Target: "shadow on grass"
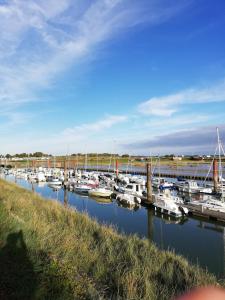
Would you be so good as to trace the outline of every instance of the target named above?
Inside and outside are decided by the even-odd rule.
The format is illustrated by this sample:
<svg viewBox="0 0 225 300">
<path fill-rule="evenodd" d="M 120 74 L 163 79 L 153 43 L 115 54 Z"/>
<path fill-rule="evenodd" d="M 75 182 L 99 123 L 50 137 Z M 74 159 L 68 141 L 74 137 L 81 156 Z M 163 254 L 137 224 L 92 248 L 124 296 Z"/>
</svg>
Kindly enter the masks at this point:
<svg viewBox="0 0 225 300">
<path fill-rule="evenodd" d="M 22 299 L 26 300 L 34 298 L 37 281 L 33 266 L 29 258 L 26 245 L 23 238 L 23 232 L 19 231 L 8 235 L 6 243 L 4 247 L 0 249 L 0 299 L 5 300 L 18 299 Z"/>
</svg>

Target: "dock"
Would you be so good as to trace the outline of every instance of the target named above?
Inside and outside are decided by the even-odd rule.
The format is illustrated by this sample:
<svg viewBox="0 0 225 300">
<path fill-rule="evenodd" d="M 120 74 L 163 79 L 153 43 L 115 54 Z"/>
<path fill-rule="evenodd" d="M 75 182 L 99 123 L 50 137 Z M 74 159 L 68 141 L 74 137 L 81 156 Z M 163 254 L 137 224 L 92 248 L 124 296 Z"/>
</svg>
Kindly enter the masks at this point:
<svg viewBox="0 0 225 300">
<path fill-rule="evenodd" d="M 205 208 L 200 205 L 194 205 L 196 206 L 189 204 L 185 204 L 184 207 L 188 208 L 189 212 L 189 215 L 197 216 L 199 217 L 203 217 L 203 218 L 211 220 L 225 223 L 225 211 L 220 211 L 215 209 Z"/>
<path fill-rule="evenodd" d="M 181 177 L 188 180 L 194 179 L 197 180 L 201 180 L 212 181 L 213 179 L 213 177 L 212 176 L 208 176 L 207 178 L 204 176 L 186 175 L 178 174 L 166 173 L 162 173 L 154 172 L 152 175 L 155 177 L 159 177 L 176 178 L 180 176 Z M 98 169 L 94 168 L 87 168 L 79 167 L 79 170 L 90 172 L 97 171 L 95 172 L 110 173 L 115 173 L 117 172 L 113 169 L 109 169 L 99 168 Z M 147 176 L 147 172 L 146 172 L 143 167 L 143 171 L 139 170 L 131 171 L 121 170 L 120 168 L 119 173 L 122 174 L 139 175 L 143 176 Z"/>
</svg>

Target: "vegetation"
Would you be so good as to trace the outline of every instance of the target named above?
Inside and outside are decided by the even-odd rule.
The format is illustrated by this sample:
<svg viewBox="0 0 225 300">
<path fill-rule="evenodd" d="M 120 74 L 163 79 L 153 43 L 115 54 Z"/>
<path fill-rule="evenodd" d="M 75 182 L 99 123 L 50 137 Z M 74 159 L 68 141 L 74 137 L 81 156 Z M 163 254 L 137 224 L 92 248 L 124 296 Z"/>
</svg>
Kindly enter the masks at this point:
<svg viewBox="0 0 225 300">
<path fill-rule="evenodd" d="M 4 156 L 8 159 L 13 158 L 11 157 L 20 158 L 25 158 L 32 157 L 36 158 L 45 157 L 52 156 L 51 154 L 49 155 L 50 154 L 45 154 L 41 152 L 36 152 L 32 153 L 22 153 L 11 155 L 12 154 L 7 154 Z M 2 158 L 3 156 L 4 155 L 0 155 Z"/>
<path fill-rule="evenodd" d="M 0 185 L 1 192 L 0 201 L 0 299 L 154 299 L 169 299 L 195 286 L 211 284 L 216 284 L 215 277 L 197 267 L 190 265 L 185 259 L 170 252 L 160 251 L 152 244 L 135 236 L 128 237 L 118 234 L 116 230 L 110 227 L 100 225 L 85 214 L 81 214 L 54 201 L 44 201 L 41 197 L 15 185 L 1 180 Z"/>
</svg>

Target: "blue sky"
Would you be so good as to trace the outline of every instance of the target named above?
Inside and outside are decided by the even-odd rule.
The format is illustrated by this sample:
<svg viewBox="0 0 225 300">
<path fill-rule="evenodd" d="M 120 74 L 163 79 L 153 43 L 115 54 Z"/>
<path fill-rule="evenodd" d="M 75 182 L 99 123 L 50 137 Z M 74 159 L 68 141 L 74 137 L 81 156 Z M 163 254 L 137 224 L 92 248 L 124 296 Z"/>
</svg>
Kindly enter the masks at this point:
<svg viewBox="0 0 225 300">
<path fill-rule="evenodd" d="M 1 109 L 0 113 L 1 153 L 12 153 L 41 151 L 56 154 L 82 152 L 111 152 L 135 154 L 194 153 L 202 152 L 212 153 L 216 142 L 216 127 L 220 127 L 221 139 L 225 139 L 225 2 L 221 0 L 178 0 L 59 0 L 18 0 L 0 1 L 0 97 Z"/>
</svg>

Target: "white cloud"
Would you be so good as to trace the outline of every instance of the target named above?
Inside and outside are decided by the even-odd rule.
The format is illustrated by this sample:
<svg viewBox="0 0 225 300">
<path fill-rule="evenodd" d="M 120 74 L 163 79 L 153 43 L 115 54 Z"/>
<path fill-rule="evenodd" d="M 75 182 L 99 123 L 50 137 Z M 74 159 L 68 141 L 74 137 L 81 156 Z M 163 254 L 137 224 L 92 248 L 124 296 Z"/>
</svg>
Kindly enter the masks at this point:
<svg viewBox="0 0 225 300">
<path fill-rule="evenodd" d="M 87 59 L 95 52 L 97 47 L 109 39 L 114 34 L 119 33 L 131 27 L 146 21 L 155 24 L 162 22 L 178 12 L 182 6 L 160 6 L 160 2 L 151 1 L 147 4 L 141 5 L 139 1 L 115 0 L 97 0 L 85 5 L 83 1 L 62 0 L 58 1 L 52 0 L 12 0 L 0 5 L 0 104 L 14 107 L 16 105 L 23 104 L 31 101 L 38 100 L 38 90 L 45 88 L 49 88 L 56 77 L 69 68 L 73 64 L 80 63 L 81 59 Z"/>
<path fill-rule="evenodd" d="M 93 123 L 88 123 L 73 127 L 74 128 L 68 128 L 63 131 L 63 135 L 67 136 L 71 135 L 78 136 L 76 135 L 86 134 L 86 135 L 94 132 L 98 132 L 103 130 L 108 129 L 117 124 L 120 123 L 127 121 L 127 116 L 117 115 L 110 115 L 112 116 L 108 116 L 101 120 L 99 120 Z"/>
<path fill-rule="evenodd" d="M 184 105 L 204 103 L 219 102 L 225 101 L 225 80 L 209 87 L 200 89 L 189 89 L 173 94 L 161 97 L 154 97 L 142 103 L 138 107 L 138 111 L 145 115 L 150 115 L 163 116 L 165 117 L 173 115 L 176 112 Z"/>
<path fill-rule="evenodd" d="M 84 151 L 85 146 L 88 146 L 88 151 L 112 151 L 112 144 L 108 141 L 113 139 L 106 134 L 106 138 L 102 137 L 103 134 L 106 133 L 115 126 L 128 120 L 127 116 L 121 115 L 111 115 L 92 123 L 87 123 L 76 126 L 72 128 L 68 128 L 56 134 L 41 136 L 37 136 L 24 134 L 22 137 L 16 133 L 13 139 L 9 138 L 1 147 L 1 153 L 11 152 L 15 150 L 9 150 L 12 149 L 16 149 L 17 153 L 20 152 L 31 152 L 36 151 L 39 149 L 44 152 L 48 152 L 56 154 L 61 154 L 66 152 L 68 147 L 71 151 L 76 152 Z M 98 136 L 94 136 L 95 132 Z M 29 139 L 29 144 L 26 143 Z M 14 116 L 18 118 L 20 116 Z"/>
</svg>

